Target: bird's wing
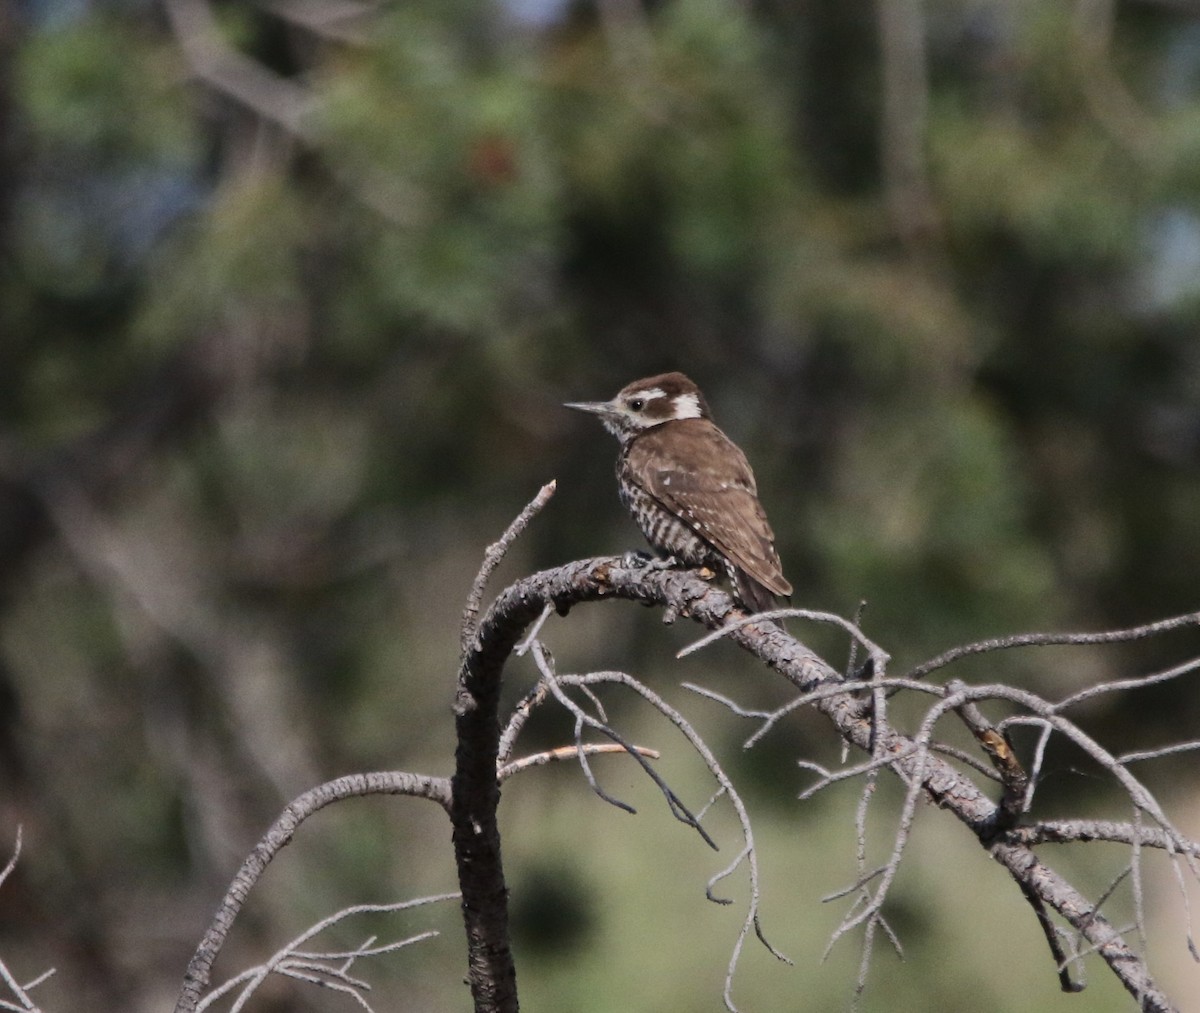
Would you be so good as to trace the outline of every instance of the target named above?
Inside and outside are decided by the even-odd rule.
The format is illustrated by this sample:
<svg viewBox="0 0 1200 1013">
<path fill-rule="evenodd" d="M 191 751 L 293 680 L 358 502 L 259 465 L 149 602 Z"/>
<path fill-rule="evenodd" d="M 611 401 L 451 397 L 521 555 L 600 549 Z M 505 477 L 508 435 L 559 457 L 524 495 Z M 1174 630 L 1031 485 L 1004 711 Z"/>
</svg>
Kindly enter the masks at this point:
<svg viewBox="0 0 1200 1013">
<path fill-rule="evenodd" d="M 683 462 L 671 451 L 671 441 L 658 439 L 653 429 L 634 441 L 629 450 L 630 471 L 641 480 L 647 492 L 687 524 L 743 572 L 778 596 L 791 595 L 792 587 L 784 577 L 774 545 L 774 535 L 757 496 L 754 476 L 742 451 L 708 420 L 696 420 L 693 436 L 700 442 L 689 445 L 689 461 Z"/>
</svg>

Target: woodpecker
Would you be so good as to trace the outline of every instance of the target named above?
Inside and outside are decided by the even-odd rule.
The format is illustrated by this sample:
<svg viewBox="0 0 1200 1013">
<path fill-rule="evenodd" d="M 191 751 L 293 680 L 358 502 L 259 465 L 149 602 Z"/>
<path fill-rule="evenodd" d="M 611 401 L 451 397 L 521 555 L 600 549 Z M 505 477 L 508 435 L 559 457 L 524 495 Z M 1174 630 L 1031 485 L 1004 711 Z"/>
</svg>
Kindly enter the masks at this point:
<svg viewBox="0 0 1200 1013">
<path fill-rule="evenodd" d="M 743 452 L 713 422 L 700 388 L 681 372 L 671 372 L 631 382 L 610 401 L 566 403 L 565 407 L 594 414 L 621 443 L 616 470 L 621 500 L 656 553 L 690 567 L 706 567 L 728 578 L 741 605 L 752 613 L 770 608 L 775 598 L 789 596 L 793 589 L 784 576 L 774 544 L 774 535 L 758 498 L 754 476 Z"/>
</svg>

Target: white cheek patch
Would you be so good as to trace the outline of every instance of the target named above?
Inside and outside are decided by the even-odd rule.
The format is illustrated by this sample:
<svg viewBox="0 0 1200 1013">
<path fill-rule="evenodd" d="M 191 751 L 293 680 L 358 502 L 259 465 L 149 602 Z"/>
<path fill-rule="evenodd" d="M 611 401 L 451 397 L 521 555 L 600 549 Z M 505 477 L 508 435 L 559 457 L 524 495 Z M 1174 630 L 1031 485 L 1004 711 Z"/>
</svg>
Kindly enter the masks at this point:
<svg viewBox="0 0 1200 1013">
<path fill-rule="evenodd" d="M 701 413 L 698 396 L 691 393 L 678 395 L 674 400 L 674 419 L 701 418 Z"/>
</svg>

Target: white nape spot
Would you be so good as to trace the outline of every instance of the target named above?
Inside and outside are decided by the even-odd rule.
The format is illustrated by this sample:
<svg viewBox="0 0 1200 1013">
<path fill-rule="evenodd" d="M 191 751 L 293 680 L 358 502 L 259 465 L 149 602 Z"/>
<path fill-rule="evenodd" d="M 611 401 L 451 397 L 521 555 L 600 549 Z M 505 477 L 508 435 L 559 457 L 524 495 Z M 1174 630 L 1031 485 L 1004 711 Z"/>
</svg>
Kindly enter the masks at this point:
<svg viewBox="0 0 1200 1013">
<path fill-rule="evenodd" d="M 674 419 L 701 418 L 701 412 L 698 397 L 692 393 L 677 395 L 674 401 Z"/>
</svg>

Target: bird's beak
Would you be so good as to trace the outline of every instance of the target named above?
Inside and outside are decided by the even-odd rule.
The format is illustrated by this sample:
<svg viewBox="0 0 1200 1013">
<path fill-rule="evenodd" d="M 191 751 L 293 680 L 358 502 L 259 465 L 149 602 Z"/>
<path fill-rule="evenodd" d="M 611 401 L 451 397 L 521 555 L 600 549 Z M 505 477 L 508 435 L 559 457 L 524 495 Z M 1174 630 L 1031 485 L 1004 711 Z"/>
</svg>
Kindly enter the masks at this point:
<svg viewBox="0 0 1200 1013">
<path fill-rule="evenodd" d="M 614 407 L 612 402 L 582 402 L 564 403 L 564 407 L 593 414 L 604 416 L 614 414 Z"/>
</svg>

